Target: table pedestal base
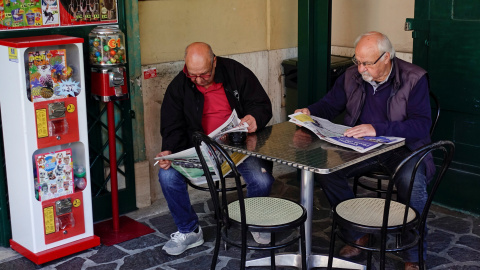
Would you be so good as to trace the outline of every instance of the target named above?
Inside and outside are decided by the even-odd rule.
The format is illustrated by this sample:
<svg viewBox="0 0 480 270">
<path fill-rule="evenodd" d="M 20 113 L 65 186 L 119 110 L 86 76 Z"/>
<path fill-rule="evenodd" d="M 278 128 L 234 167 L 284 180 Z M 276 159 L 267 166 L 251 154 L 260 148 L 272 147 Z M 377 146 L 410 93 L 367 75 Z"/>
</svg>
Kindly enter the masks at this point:
<svg viewBox="0 0 480 270">
<path fill-rule="evenodd" d="M 295 267 L 301 270 L 302 266 L 301 255 L 299 254 L 280 254 L 275 256 L 275 262 L 276 266 L 289 267 Z M 307 269 L 323 267 L 327 267 L 328 261 L 328 256 L 322 255 L 311 255 L 307 260 Z M 354 269 L 365 270 L 366 266 L 336 258 L 333 258 L 333 268 Z M 252 260 L 246 262 L 246 267 L 261 266 L 270 266 L 271 259 L 272 258 L 268 257 Z"/>
</svg>

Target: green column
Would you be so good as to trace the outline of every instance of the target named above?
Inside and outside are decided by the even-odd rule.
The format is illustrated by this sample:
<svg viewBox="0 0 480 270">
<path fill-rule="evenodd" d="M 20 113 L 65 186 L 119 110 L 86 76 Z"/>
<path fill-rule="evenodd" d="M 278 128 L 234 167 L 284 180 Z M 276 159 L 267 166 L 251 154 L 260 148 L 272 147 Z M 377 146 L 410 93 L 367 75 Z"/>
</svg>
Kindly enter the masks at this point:
<svg viewBox="0 0 480 270">
<path fill-rule="evenodd" d="M 128 62 L 129 80 L 130 78 L 129 86 L 131 101 L 131 111 L 133 134 L 134 134 L 133 139 L 134 161 L 141 161 L 146 159 L 145 147 L 144 124 L 144 117 L 143 96 L 141 92 L 141 84 L 140 86 L 142 72 L 141 69 L 140 34 L 138 12 L 138 1 L 125 1 L 126 22 L 125 20 L 126 28 L 126 36 L 128 44 L 128 53 L 129 57 Z"/>
<path fill-rule="evenodd" d="M 8 247 L 10 246 L 9 241 L 11 237 L 11 228 L 10 221 L 8 213 L 9 213 L 7 198 L 7 193 L 6 186 L 7 188 L 6 178 L 4 153 L 3 140 L 3 135 L 0 133 L 0 149 L 0 246 Z"/>
<path fill-rule="evenodd" d="M 331 14 L 332 0 L 298 0 L 298 60 L 298 107 L 303 108 L 324 96 L 329 89 L 330 65 L 331 29 Z"/>
</svg>

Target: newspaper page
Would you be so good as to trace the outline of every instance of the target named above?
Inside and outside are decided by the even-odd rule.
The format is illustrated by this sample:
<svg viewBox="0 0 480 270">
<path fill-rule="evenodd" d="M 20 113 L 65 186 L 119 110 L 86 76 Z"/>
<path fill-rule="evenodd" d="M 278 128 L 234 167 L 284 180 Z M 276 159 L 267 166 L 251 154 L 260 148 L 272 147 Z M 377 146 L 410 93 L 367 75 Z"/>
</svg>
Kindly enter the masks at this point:
<svg viewBox="0 0 480 270">
<path fill-rule="evenodd" d="M 201 163 L 194 147 L 166 156 L 156 157 L 153 160 L 172 160 L 171 166 L 178 171 L 193 183 L 198 185 L 206 183 L 206 179 Z M 234 110 L 227 121 L 218 128 L 209 134 L 209 137 L 218 142 L 225 134 L 233 132 L 247 132 L 248 124 L 244 125 L 239 125 L 240 121 L 235 110 Z M 247 158 L 247 155 L 235 152 L 231 152 L 230 156 L 237 166 Z M 222 173 L 225 175 L 229 173 L 231 169 L 229 165 L 223 160 L 222 169 Z M 214 174 L 214 180 L 219 180 L 218 174 L 215 174 L 214 166 L 210 164 L 209 167 L 210 172 Z M 206 159 L 208 163 L 210 161 Z"/>
<path fill-rule="evenodd" d="M 289 121 L 296 124 L 304 127 L 310 130 L 314 133 L 321 139 L 337 145 L 349 148 L 359 152 L 363 153 L 380 146 L 383 144 L 392 144 L 404 140 L 404 138 L 397 137 L 383 136 L 374 137 L 372 136 L 357 138 L 343 136 L 344 132 L 351 127 L 332 123 L 325 119 L 300 113 L 297 113 L 289 115 L 290 119 Z"/>
<path fill-rule="evenodd" d="M 209 134 L 209 137 L 213 139 L 213 140 L 217 140 L 225 134 L 235 132 L 247 132 L 248 125 L 246 122 L 241 125 L 240 124 L 241 119 L 239 119 L 235 110 L 234 109 L 232 113 L 225 123 Z"/>
</svg>

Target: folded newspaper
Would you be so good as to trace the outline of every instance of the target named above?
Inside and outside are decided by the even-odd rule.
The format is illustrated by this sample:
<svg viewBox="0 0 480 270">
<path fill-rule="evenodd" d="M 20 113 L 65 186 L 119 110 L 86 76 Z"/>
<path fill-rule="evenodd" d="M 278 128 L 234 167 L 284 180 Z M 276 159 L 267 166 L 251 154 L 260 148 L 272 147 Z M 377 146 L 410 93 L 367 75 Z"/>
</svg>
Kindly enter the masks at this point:
<svg viewBox="0 0 480 270">
<path fill-rule="evenodd" d="M 374 137 L 368 136 L 360 138 L 347 137 L 343 135 L 346 130 L 350 128 L 350 127 L 333 123 L 325 119 L 300 113 L 297 113 L 289 115 L 290 120 L 288 121 L 304 127 L 310 130 L 314 133 L 321 139 L 331 143 L 337 145 L 349 148 L 359 152 L 363 153 L 380 146 L 383 144 L 393 144 L 404 140 L 404 138 L 387 136 L 380 136 Z"/>
<path fill-rule="evenodd" d="M 171 166 L 178 171 L 193 183 L 198 185 L 206 183 L 206 177 L 204 176 L 204 172 L 198 156 L 194 147 L 170 155 L 153 158 L 156 160 L 172 160 Z M 214 140 L 219 141 L 225 134 L 235 132 L 247 132 L 248 124 L 244 123 L 240 126 L 240 121 L 235 110 L 234 110 L 226 122 L 208 135 L 208 136 Z M 247 158 L 248 156 L 244 154 L 234 152 L 229 155 L 237 166 Z M 231 169 L 225 160 L 221 166 L 223 175 L 227 175 Z M 215 173 L 213 162 L 209 167 L 210 172 L 214 174 L 214 180 L 218 180 L 219 178 L 217 173 Z M 211 161 L 207 157 L 207 162 Z"/>
</svg>

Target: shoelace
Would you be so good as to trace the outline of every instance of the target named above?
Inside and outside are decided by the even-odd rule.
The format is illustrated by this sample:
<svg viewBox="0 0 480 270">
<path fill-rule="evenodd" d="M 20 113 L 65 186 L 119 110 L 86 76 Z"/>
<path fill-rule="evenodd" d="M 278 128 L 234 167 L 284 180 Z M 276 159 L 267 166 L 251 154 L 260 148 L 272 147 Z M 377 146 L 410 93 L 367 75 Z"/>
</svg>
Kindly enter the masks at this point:
<svg viewBox="0 0 480 270">
<path fill-rule="evenodd" d="M 176 232 L 171 234 L 171 237 L 172 241 L 177 242 L 182 241 L 180 240 L 185 240 L 186 238 L 186 234 L 181 233 L 178 231 Z"/>
</svg>

